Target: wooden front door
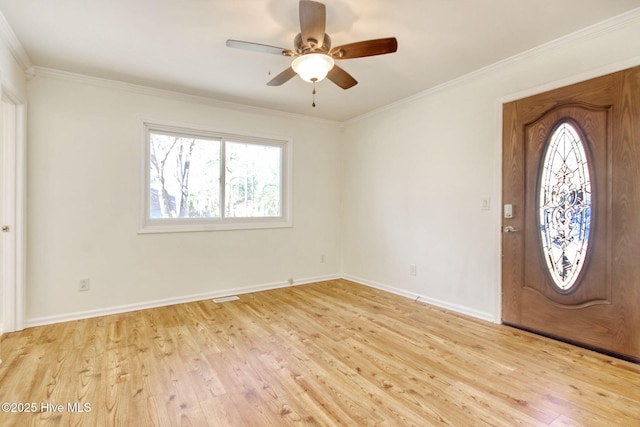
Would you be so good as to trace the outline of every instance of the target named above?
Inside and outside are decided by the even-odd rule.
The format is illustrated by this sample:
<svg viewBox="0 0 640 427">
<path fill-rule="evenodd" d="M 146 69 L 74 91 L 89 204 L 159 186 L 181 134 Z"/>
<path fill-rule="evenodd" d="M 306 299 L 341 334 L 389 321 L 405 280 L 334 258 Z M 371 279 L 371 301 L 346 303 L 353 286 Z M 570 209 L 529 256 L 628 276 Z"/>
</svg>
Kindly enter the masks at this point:
<svg viewBox="0 0 640 427">
<path fill-rule="evenodd" d="M 503 109 L 503 201 L 504 205 L 502 247 L 502 321 L 506 323 L 576 343 L 640 360 L 640 66 L 506 104 Z"/>
</svg>

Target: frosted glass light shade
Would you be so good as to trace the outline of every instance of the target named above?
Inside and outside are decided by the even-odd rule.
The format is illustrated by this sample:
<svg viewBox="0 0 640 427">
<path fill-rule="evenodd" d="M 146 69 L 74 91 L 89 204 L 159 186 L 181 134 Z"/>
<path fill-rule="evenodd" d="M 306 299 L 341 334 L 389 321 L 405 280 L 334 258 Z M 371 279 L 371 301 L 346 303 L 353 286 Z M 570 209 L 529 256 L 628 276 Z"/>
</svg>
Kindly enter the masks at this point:
<svg viewBox="0 0 640 427">
<path fill-rule="evenodd" d="M 334 67 L 334 59 L 327 55 L 319 53 L 312 53 L 310 54 L 306 54 L 299 57 L 294 60 L 291 65 L 294 71 L 304 80 L 308 82 L 316 81 L 320 81 L 324 79 L 329 71 Z"/>
</svg>

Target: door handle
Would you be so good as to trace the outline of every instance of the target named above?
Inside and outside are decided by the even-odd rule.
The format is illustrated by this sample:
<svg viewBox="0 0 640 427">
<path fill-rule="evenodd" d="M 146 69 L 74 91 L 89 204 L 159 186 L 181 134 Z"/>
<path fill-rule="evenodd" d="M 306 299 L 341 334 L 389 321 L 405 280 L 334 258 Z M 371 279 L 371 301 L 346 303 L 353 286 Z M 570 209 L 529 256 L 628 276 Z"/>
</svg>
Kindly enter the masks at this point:
<svg viewBox="0 0 640 427">
<path fill-rule="evenodd" d="M 506 226 L 505 228 L 504 226 L 503 232 L 508 233 L 513 233 L 518 231 L 520 231 L 512 226 Z"/>
</svg>

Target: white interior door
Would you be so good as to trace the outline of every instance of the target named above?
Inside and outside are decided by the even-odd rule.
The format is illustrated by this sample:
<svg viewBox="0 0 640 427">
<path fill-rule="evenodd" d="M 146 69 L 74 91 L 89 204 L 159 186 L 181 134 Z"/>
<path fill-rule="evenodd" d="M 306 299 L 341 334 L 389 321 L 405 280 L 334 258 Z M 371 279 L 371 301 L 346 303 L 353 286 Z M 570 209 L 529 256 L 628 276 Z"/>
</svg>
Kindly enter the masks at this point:
<svg viewBox="0 0 640 427">
<path fill-rule="evenodd" d="M 6 290 L 4 285 L 6 280 L 5 277 L 7 270 L 4 256 L 6 252 L 5 245 L 6 238 L 8 234 L 5 221 L 5 207 L 6 203 L 5 198 L 5 180 L 6 168 L 5 159 L 6 161 L 5 148 L 6 144 L 4 134 L 5 125 L 4 120 L 4 114 L 2 114 L 1 128 L 2 136 L 0 139 L 0 225 L 2 228 L 0 247 L 0 314 L 0 338 L 5 328 L 5 314 L 6 310 L 5 306 L 5 302 L 8 303 L 5 297 Z M 4 102 L 2 102 L 2 110 L 4 113 Z"/>
<path fill-rule="evenodd" d="M 24 131 L 25 111 L 24 104 L 17 103 L 3 92 L 0 115 L 0 224 L 1 228 L 0 261 L 0 327 L 2 332 L 9 332 L 22 329 L 24 325 L 24 313 L 25 253 L 24 249 L 25 225 L 24 192 L 25 184 L 25 135 Z"/>
</svg>

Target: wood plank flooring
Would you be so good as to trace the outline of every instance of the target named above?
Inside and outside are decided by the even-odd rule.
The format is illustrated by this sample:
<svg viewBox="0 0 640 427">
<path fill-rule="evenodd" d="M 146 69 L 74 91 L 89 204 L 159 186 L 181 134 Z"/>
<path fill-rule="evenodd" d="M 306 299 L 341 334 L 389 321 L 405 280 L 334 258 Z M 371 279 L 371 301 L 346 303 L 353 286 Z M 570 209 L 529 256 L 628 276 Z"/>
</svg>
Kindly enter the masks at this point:
<svg viewBox="0 0 640 427">
<path fill-rule="evenodd" d="M 640 366 L 505 326 L 487 323 L 344 280 L 336 280 L 239 296 L 240 300 L 217 304 L 205 301 L 33 328 L 3 336 L 0 372 L 0 403 L 9 402 L 0 413 L 0 426 L 373 426 L 442 426 L 640 426 Z"/>
</svg>

